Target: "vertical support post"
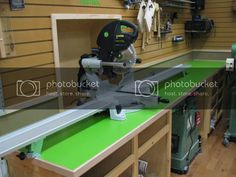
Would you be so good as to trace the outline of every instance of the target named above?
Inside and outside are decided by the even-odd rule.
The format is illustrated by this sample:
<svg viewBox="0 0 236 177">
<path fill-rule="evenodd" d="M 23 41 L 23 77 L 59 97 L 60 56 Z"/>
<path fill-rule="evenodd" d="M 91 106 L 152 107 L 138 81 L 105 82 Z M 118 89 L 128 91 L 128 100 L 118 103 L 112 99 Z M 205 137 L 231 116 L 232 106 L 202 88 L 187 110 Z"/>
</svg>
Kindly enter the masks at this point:
<svg viewBox="0 0 236 177">
<path fill-rule="evenodd" d="M 172 135 L 172 112 L 170 109 L 169 112 L 167 114 L 167 123 L 169 126 L 169 130 L 167 136 L 166 135 L 167 141 L 167 153 L 166 151 L 167 155 L 166 153 L 167 157 L 166 155 L 167 162 L 166 171 L 166 177 L 170 177 L 171 175 L 171 145 L 172 141 L 171 143 Z"/>
<path fill-rule="evenodd" d="M 134 161 L 133 167 L 132 170 L 132 175 L 133 177 L 137 177 L 138 175 L 139 168 L 138 159 L 139 161 L 138 156 L 138 135 L 134 137 L 132 141 L 132 153 L 133 153 L 135 158 Z"/>
</svg>

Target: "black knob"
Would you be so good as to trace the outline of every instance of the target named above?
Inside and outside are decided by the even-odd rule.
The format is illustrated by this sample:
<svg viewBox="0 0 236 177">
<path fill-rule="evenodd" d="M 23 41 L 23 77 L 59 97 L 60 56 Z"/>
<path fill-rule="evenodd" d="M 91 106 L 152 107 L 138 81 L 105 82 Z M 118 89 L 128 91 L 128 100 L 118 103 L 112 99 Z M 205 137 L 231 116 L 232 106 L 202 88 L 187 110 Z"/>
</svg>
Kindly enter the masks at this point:
<svg viewBox="0 0 236 177">
<path fill-rule="evenodd" d="M 27 156 L 26 155 L 24 152 L 22 152 L 16 156 L 21 160 L 25 160 Z"/>
<path fill-rule="evenodd" d="M 166 99 L 159 98 L 159 102 L 162 103 L 166 104 L 170 103 L 170 100 Z"/>
<path fill-rule="evenodd" d="M 142 59 L 138 58 L 136 60 L 136 64 L 141 64 L 142 63 Z"/>
<path fill-rule="evenodd" d="M 122 110 L 122 106 L 120 105 L 116 105 L 116 108 L 117 114 L 120 114 Z"/>
</svg>

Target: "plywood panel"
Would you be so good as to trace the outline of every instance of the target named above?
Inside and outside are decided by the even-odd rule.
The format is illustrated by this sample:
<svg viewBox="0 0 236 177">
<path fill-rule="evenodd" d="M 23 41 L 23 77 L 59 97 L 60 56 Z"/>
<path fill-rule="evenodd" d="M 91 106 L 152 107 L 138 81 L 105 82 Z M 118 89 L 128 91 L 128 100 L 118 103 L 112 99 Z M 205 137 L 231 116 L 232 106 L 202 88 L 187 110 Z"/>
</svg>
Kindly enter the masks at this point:
<svg viewBox="0 0 236 177">
<path fill-rule="evenodd" d="M 30 18 L 30 17 L 28 18 L 13 18 L 9 19 L 11 25 L 11 29 L 14 30 L 23 30 L 42 29 L 51 28 L 51 22 L 49 17 L 41 18 L 32 18 L 34 17 Z"/>
<path fill-rule="evenodd" d="M 52 53 L 46 53 L 44 54 L 40 54 L 29 56 L 20 57 L 14 58 L 9 59 L 1 60 L 0 64 L 0 68 L 5 68 L 7 70 L 12 70 L 14 68 L 23 68 L 32 67 L 36 66 L 41 65 L 52 63 L 53 63 L 53 57 Z"/>
<path fill-rule="evenodd" d="M 12 35 L 15 42 L 16 43 L 22 43 L 38 41 L 52 40 L 52 34 L 50 29 L 44 29 L 42 30 L 35 30 L 19 31 L 15 31 L 11 32 Z"/>
<path fill-rule="evenodd" d="M 15 47 L 15 52 L 17 56 L 27 55 L 31 55 L 40 53 L 51 52 L 53 51 L 52 46 L 52 41 L 44 41 L 40 42 L 36 42 L 26 43 L 16 44 Z"/>
<path fill-rule="evenodd" d="M 187 48 L 185 49 L 179 50 L 168 52 L 170 53 L 166 52 L 168 53 L 162 55 L 158 57 L 155 57 L 147 59 L 143 62 L 143 64 L 154 63 L 156 64 L 166 61 L 166 58 L 168 58 L 173 55 L 183 54 L 189 51 L 189 49 Z"/>
<path fill-rule="evenodd" d="M 56 172 L 49 171 L 40 167 L 38 167 L 33 164 L 33 160 L 28 160 L 22 161 L 17 158 L 14 157 L 16 156 L 12 156 L 7 159 L 12 165 L 9 168 L 9 173 L 11 177 L 47 177 L 51 176 L 56 177 L 64 177 L 55 173 Z M 23 166 L 22 164 L 23 162 Z"/>
</svg>

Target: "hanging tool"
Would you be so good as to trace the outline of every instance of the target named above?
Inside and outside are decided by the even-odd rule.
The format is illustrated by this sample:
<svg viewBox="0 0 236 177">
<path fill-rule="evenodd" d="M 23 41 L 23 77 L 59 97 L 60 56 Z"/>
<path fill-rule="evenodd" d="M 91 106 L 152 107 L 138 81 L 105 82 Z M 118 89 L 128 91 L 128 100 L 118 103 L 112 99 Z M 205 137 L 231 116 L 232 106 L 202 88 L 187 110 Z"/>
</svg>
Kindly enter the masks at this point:
<svg viewBox="0 0 236 177">
<path fill-rule="evenodd" d="M 158 3 L 151 1 L 153 0 L 148 0 L 147 2 L 143 0 L 140 5 L 139 13 L 137 18 L 140 30 L 143 34 L 142 41 L 142 50 L 146 49 L 145 48 L 145 44 L 148 44 L 150 39 L 152 38 L 152 31 L 157 32 L 158 36 L 158 38 L 161 38 L 161 14 L 160 14 L 162 9 L 160 7 Z"/>
<path fill-rule="evenodd" d="M 155 9 L 154 4 L 152 0 L 148 0 L 146 9 L 145 10 L 144 21 L 146 25 L 147 33 L 147 43 L 149 43 L 149 41 L 151 38 L 152 27 L 154 14 L 155 14 Z"/>
<path fill-rule="evenodd" d="M 124 0 L 124 5 L 126 9 L 130 9 L 131 6 L 135 6 L 137 4 L 141 3 L 141 0 Z"/>
<path fill-rule="evenodd" d="M 145 48 L 145 44 L 148 44 L 150 39 L 151 39 L 151 35 L 153 22 L 153 18 L 155 13 L 154 2 L 153 4 L 152 0 L 149 0 L 146 2 L 143 0 L 140 5 L 139 13 L 137 18 L 140 30 L 143 34 L 142 45 L 142 50 L 146 49 Z"/>
<path fill-rule="evenodd" d="M 155 2 L 154 1 L 155 12 L 153 22 L 154 20 L 153 25 L 154 26 L 153 29 L 156 34 L 157 32 L 158 38 L 161 38 L 161 14 L 160 14 L 162 9 L 161 8 L 159 4 Z"/>
<path fill-rule="evenodd" d="M 153 18 L 155 13 L 155 9 L 154 4 L 152 1 L 153 0 L 148 0 L 146 9 L 145 10 L 144 21 L 146 25 L 147 31 L 150 32 L 151 32 L 152 28 Z"/>
<path fill-rule="evenodd" d="M 143 33 L 145 29 L 145 25 L 144 20 L 145 10 L 147 5 L 145 1 L 143 0 L 140 5 L 140 7 L 137 18 L 139 28 L 140 32 L 142 32 Z"/>
<path fill-rule="evenodd" d="M 17 10 L 23 10 L 25 7 L 25 0 L 10 0 L 10 6 L 11 10 L 15 11 L 15 10 L 19 11 Z"/>
<path fill-rule="evenodd" d="M 146 36 L 146 28 L 144 20 L 145 10 L 147 5 L 145 1 L 143 0 L 142 1 L 140 5 L 140 9 L 139 10 L 137 19 L 140 31 L 143 35 L 142 36 L 142 50 L 146 49 L 145 48 Z"/>
</svg>

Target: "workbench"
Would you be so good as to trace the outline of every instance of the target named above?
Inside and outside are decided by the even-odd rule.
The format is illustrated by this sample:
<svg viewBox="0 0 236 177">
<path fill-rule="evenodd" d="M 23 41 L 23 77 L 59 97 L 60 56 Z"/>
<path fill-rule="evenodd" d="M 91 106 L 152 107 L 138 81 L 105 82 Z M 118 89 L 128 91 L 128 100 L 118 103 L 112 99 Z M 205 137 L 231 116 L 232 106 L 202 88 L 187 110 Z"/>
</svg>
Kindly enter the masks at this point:
<svg viewBox="0 0 236 177">
<path fill-rule="evenodd" d="M 187 94 L 183 95 L 177 93 L 190 93 L 197 89 L 191 87 L 171 88 L 165 89 L 161 87 L 159 91 L 159 95 L 170 100 L 170 104 L 159 104 L 158 108 L 141 110 L 127 115 L 127 120 L 123 121 L 116 121 L 112 120 L 105 114 L 101 114 L 95 115 L 69 127 L 48 137 L 44 141 L 44 146 L 40 158 L 32 160 L 27 160 L 21 161 L 13 154 L 7 157 L 10 171 L 11 177 L 59 177 L 66 176 L 70 177 L 87 176 L 91 177 L 102 176 L 112 177 L 121 176 L 127 177 L 131 176 L 138 177 L 138 159 L 148 161 L 148 168 L 147 172 L 150 176 L 165 177 L 170 177 L 171 147 L 171 108 L 187 97 Z M 209 79 L 221 69 L 225 66 L 224 61 L 193 60 L 188 62 L 189 67 L 186 75 L 175 80 L 175 82 L 188 81 L 190 80 L 196 83 Z M 174 92 L 177 94 L 165 94 L 168 92 Z"/>
</svg>

